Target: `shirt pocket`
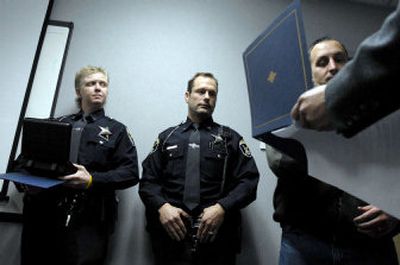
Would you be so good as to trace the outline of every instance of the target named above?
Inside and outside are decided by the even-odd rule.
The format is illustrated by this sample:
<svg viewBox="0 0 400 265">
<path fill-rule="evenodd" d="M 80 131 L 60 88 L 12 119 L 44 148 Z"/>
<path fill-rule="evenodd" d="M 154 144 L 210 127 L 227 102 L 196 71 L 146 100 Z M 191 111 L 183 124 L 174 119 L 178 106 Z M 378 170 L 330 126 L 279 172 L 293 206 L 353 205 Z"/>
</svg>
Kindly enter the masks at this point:
<svg viewBox="0 0 400 265">
<path fill-rule="evenodd" d="M 225 164 L 225 160 L 227 156 L 227 153 L 221 150 L 207 150 L 204 154 L 204 160 L 202 166 L 201 164 L 201 169 L 204 181 L 208 181 L 212 182 L 216 181 L 220 181 L 222 180 L 224 164 Z"/>
<path fill-rule="evenodd" d="M 177 148 L 172 148 L 165 150 L 166 161 L 166 165 L 165 170 L 166 168 L 166 174 L 171 177 L 179 177 L 183 176 L 185 169 L 185 164 L 184 153 L 185 155 L 184 149 L 180 146 L 175 147 Z"/>
<path fill-rule="evenodd" d="M 89 140 L 85 149 L 81 153 L 83 157 L 81 158 L 82 162 L 86 162 L 94 166 L 102 168 L 112 164 L 112 157 L 114 153 L 115 147 L 115 142 L 113 141 L 107 141 L 95 139 L 93 140 Z"/>
</svg>

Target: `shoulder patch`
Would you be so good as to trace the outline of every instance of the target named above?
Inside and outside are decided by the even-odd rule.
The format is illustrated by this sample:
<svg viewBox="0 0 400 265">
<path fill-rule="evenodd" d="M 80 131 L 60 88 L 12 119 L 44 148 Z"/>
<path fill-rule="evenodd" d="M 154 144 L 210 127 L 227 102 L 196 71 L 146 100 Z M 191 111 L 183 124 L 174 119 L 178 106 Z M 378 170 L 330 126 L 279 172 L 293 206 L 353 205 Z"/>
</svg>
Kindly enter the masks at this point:
<svg viewBox="0 0 400 265">
<path fill-rule="evenodd" d="M 157 138 L 153 144 L 153 146 L 151 152 L 152 153 L 156 152 L 158 150 L 160 142 L 159 138 Z"/>
<path fill-rule="evenodd" d="M 245 142 L 244 139 L 241 139 L 239 142 L 239 148 L 243 155 L 247 157 L 252 157 L 252 156 L 251 152 L 249 148 Z"/>
<path fill-rule="evenodd" d="M 126 126 L 126 130 L 128 137 L 130 140 L 133 146 L 135 146 L 135 143 L 133 138 L 130 132 Z"/>
</svg>

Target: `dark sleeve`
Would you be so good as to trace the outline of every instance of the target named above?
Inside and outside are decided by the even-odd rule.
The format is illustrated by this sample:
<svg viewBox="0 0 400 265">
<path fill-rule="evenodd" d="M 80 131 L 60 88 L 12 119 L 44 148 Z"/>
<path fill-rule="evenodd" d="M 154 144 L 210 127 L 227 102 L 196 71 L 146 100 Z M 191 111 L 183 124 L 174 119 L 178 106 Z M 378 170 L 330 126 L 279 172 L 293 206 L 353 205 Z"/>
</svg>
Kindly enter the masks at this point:
<svg viewBox="0 0 400 265">
<path fill-rule="evenodd" d="M 378 120 L 391 113 L 400 107 L 400 102 L 397 97 L 398 77 L 400 69 L 400 2 L 396 10 L 385 21 L 380 30 L 362 42 L 356 52 L 354 59 L 350 62 L 327 84 L 326 93 L 327 108 L 329 113 L 338 132 L 347 137 L 351 137 Z"/>
<path fill-rule="evenodd" d="M 163 168 L 162 158 L 162 154 L 160 146 L 160 136 L 154 144 L 152 152 L 145 159 L 142 164 L 143 171 L 139 186 L 139 193 L 140 197 L 145 205 L 147 209 L 154 211 L 158 210 L 161 206 L 167 202 L 162 194 L 162 183 L 161 183 Z"/>
<path fill-rule="evenodd" d="M 139 175 L 137 154 L 136 147 L 133 140 L 129 134 L 125 126 L 123 126 L 123 129 L 121 129 L 113 154 L 108 162 L 112 165 L 112 169 L 104 172 L 90 172 L 93 177 L 93 188 L 121 189 L 125 189 L 138 183 L 139 179 Z"/>
<path fill-rule="evenodd" d="M 301 143 L 293 139 L 288 139 L 276 137 L 275 138 L 271 145 L 266 145 L 266 154 L 269 167 L 276 177 L 281 178 L 279 179 L 291 178 L 295 175 L 297 179 L 308 177 L 307 159 L 306 155 L 305 150 Z"/>
<path fill-rule="evenodd" d="M 226 211 L 234 210 L 238 210 L 246 206 L 256 199 L 256 195 L 259 178 L 259 173 L 254 160 L 247 146 L 244 142 L 241 136 L 234 134 L 232 138 L 232 147 L 229 151 L 229 160 L 225 184 L 225 191 L 222 198 L 218 202 Z"/>
</svg>

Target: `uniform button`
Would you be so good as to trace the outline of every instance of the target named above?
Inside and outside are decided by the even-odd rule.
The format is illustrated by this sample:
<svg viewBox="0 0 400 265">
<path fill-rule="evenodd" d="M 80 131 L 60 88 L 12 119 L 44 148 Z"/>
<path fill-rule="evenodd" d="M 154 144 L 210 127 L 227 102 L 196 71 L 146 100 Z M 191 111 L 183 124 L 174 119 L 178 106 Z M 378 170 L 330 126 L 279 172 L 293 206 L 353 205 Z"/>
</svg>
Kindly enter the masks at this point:
<svg viewBox="0 0 400 265">
<path fill-rule="evenodd" d="M 170 152 L 169 157 L 172 157 L 172 154 Z"/>
<path fill-rule="evenodd" d="M 219 154 L 216 155 L 218 156 L 216 157 L 221 158 L 221 155 Z"/>
</svg>

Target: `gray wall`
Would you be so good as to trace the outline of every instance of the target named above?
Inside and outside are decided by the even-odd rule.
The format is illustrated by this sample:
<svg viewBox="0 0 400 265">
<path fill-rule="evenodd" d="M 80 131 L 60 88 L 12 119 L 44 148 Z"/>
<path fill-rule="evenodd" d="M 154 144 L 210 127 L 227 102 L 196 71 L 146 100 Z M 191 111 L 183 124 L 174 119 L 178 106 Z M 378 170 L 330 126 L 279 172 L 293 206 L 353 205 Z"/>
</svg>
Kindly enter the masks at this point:
<svg viewBox="0 0 400 265">
<path fill-rule="evenodd" d="M 45 0 L 12 1 L 0 0 L 0 78 L 1 82 L 0 93 L 0 112 L 1 117 L 0 142 L 0 172 L 5 172 L 7 165 L 25 93 L 42 26 L 49 1 Z M 19 264 L 19 240 L 21 228 L 21 224 L 7 223 L 0 223 L 0 260 L 1 264 Z M 7 202 L 0 202 L 0 212 L 20 213 L 22 209 L 21 195 L 15 189 L 14 185 L 11 184 L 9 190 L 10 200 Z M 0 179 L 0 187 L 3 185 Z"/>
<path fill-rule="evenodd" d="M 277 264 L 280 236 L 279 226 L 272 220 L 272 196 L 276 181 L 266 165 L 265 154 L 259 149 L 259 142 L 251 138 L 251 125 L 248 98 L 242 58 L 242 52 L 290 2 L 285 0 L 126 0 L 113 1 L 101 0 L 55 0 L 51 18 L 56 20 L 73 21 L 75 26 L 56 111 L 58 115 L 75 111 L 73 81 L 74 73 L 81 67 L 88 64 L 104 66 L 110 73 L 110 94 L 106 109 L 108 115 L 117 118 L 129 127 L 136 142 L 140 161 L 147 155 L 158 132 L 185 119 L 187 109 L 183 96 L 187 80 L 197 71 L 211 71 L 219 78 L 220 88 L 214 119 L 235 129 L 243 135 L 252 150 L 261 174 L 257 201 L 244 210 L 244 228 L 243 251 L 237 264 Z M 365 36 L 377 29 L 388 11 L 373 7 L 339 1 L 303 0 L 303 12 L 308 41 L 325 34 L 342 39 L 351 52 Z M 137 194 L 137 186 L 120 193 L 121 200 L 119 225 L 113 239 L 109 264 L 151 264 L 151 253 L 147 236 L 144 230 L 144 209 Z"/>
<path fill-rule="evenodd" d="M 14 1 L 0 0 L 0 78 L 2 81 L 0 93 L 1 97 L 0 112 L 2 116 L 2 128 L 0 131 L 0 172 L 5 172 L 12 143 L 27 85 L 41 30 L 49 0 L 43 0 L 39 1 L 29 0 L 23 3 L 20 1 Z"/>
</svg>

